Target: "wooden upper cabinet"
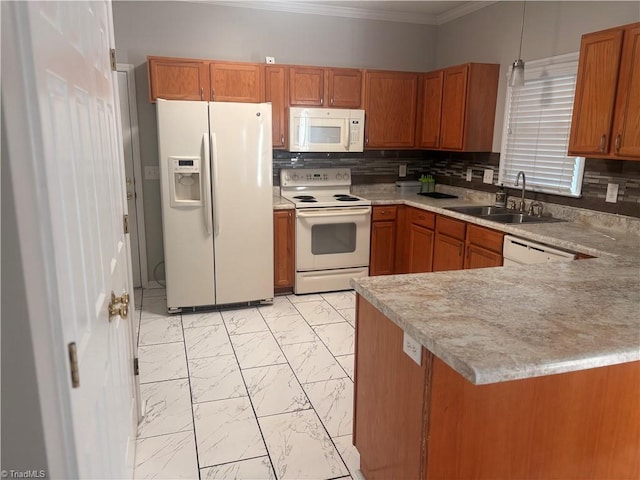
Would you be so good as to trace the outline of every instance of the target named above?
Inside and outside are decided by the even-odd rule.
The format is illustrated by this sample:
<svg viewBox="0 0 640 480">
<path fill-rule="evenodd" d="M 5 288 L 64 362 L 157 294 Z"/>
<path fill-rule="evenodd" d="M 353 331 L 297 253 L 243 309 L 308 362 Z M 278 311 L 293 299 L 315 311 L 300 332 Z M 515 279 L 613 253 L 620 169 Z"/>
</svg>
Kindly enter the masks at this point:
<svg viewBox="0 0 640 480">
<path fill-rule="evenodd" d="M 149 101 L 154 102 L 159 98 L 170 100 L 209 100 L 209 75 L 208 62 L 200 60 L 159 57 L 147 57 L 148 67 L 149 93 Z"/>
<path fill-rule="evenodd" d="M 421 89 L 420 94 L 421 104 L 418 146 L 422 148 L 463 151 L 490 151 L 493 143 L 493 132 L 499 72 L 499 64 L 486 64 L 470 63 L 421 74 Z"/>
<path fill-rule="evenodd" d="M 331 68 L 326 69 L 326 101 L 330 107 L 343 108 L 360 108 L 362 101 L 362 72 L 357 69 Z"/>
<path fill-rule="evenodd" d="M 588 34 L 582 36 L 569 146 L 569 154 L 603 158 L 640 159 L 640 55 L 640 22 L 612 29 Z"/>
<path fill-rule="evenodd" d="M 444 71 L 440 70 L 434 72 L 430 72 L 423 75 L 420 82 L 422 99 L 422 110 L 421 123 L 419 135 L 419 146 L 425 148 L 438 148 L 440 145 L 440 130 L 442 110 L 442 98 Z"/>
<path fill-rule="evenodd" d="M 264 68 L 262 64 L 244 63 L 220 62 L 212 62 L 210 65 L 210 100 L 217 101 L 255 103 L 261 102 L 263 98 L 263 80 Z"/>
<path fill-rule="evenodd" d="M 295 106 L 349 108 L 359 108 L 361 104 L 362 80 L 362 72 L 356 69 L 292 66 L 289 70 L 289 97 L 290 105 Z"/>
<path fill-rule="evenodd" d="M 366 113 L 365 128 L 365 148 L 413 148 L 415 144 L 415 128 L 417 108 L 418 78 L 418 73 L 383 71 L 365 71 L 365 109 Z"/>
<path fill-rule="evenodd" d="M 289 69 L 289 102 L 291 106 L 311 106 L 320 107 L 324 106 L 324 68 L 291 66 Z"/>
<path fill-rule="evenodd" d="M 265 101 L 272 103 L 272 143 L 273 148 L 286 148 L 288 133 L 287 103 L 288 83 L 287 68 L 283 66 L 266 65 L 265 70 Z"/>
</svg>

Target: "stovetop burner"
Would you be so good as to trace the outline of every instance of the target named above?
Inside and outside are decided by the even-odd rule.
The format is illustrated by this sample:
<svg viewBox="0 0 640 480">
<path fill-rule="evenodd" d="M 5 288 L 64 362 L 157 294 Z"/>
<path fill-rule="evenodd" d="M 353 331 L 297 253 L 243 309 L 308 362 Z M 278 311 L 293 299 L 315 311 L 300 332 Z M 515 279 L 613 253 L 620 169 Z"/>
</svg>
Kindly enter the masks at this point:
<svg viewBox="0 0 640 480">
<path fill-rule="evenodd" d="M 300 199 L 299 198 L 300 202 L 307 203 L 317 203 L 317 200 L 315 198 L 311 197 L 312 198 L 306 198 Z"/>
<path fill-rule="evenodd" d="M 293 198 L 301 200 L 314 200 L 315 198 L 314 196 L 310 195 L 297 195 L 299 196 L 294 196 Z"/>
<path fill-rule="evenodd" d="M 352 195 L 348 194 L 336 194 L 332 196 L 336 198 L 346 197 L 350 197 Z"/>
<path fill-rule="evenodd" d="M 337 201 L 348 202 L 355 201 L 359 201 L 360 199 L 356 197 L 348 196 L 343 196 L 336 198 Z"/>
</svg>

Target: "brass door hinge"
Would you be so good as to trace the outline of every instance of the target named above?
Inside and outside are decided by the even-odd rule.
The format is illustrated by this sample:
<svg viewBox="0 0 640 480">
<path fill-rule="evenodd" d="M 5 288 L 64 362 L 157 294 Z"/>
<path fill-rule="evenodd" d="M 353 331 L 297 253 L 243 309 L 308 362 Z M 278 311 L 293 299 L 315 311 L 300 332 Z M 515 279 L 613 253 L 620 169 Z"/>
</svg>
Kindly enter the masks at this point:
<svg viewBox="0 0 640 480">
<path fill-rule="evenodd" d="M 133 362 L 134 370 L 134 375 L 138 376 L 139 374 L 139 362 L 138 357 L 135 357 Z"/>
<path fill-rule="evenodd" d="M 79 375 L 78 357 L 77 352 L 77 347 L 75 342 L 68 343 L 68 353 L 70 365 L 72 388 L 78 388 L 80 384 Z"/>
<path fill-rule="evenodd" d="M 123 225 L 124 233 L 127 234 L 129 233 L 129 221 L 128 214 L 125 214 L 123 217 Z"/>
<path fill-rule="evenodd" d="M 116 50 L 114 49 L 110 49 L 110 62 L 112 71 L 116 71 L 117 70 L 116 57 Z"/>
</svg>

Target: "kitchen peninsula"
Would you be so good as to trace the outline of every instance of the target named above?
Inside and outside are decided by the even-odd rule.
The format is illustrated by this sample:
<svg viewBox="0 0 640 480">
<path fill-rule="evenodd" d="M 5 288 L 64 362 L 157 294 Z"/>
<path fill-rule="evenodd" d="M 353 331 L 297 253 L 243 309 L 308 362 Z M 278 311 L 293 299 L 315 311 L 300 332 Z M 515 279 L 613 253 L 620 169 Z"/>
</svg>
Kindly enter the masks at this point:
<svg viewBox="0 0 640 480">
<path fill-rule="evenodd" d="M 405 478 L 430 480 L 527 478 L 634 479 L 640 475 L 640 253 L 638 235 L 602 231 L 573 222 L 500 228 L 509 233 L 597 257 L 573 262 L 406 275 L 378 276 L 352 281 L 357 295 L 354 443 L 361 454 L 361 468 L 367 479 Z M 402 350 L 406 334 L 418 344 L 419 364 Z M 446 213 L 434 202 L 397 201 L 439 213 Z M 462 220 L 485 225 L 473 217 L 446 212 Z"/>
</svg>

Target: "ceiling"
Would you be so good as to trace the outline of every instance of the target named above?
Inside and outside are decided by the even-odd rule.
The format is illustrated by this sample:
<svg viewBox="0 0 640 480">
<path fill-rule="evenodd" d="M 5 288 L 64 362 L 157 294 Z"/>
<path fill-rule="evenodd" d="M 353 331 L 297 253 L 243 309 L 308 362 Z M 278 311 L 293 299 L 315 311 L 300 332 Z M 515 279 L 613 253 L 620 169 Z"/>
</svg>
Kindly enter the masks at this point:
<svg viewBox="0 0 640 480">
<path fill-rule="evenodd" d="M 214 3 L 220 5 L 286 12 L 378 20 L 431 25 L 440 25 L 485 7 L 496 2 L 492 1 L 377 1 L 356 1 L 346 0 L 342 1 L 286 0 L 260 1 L 241 0 L 223 1 L 211 0 L 207 3 Z"/>
</svg>

